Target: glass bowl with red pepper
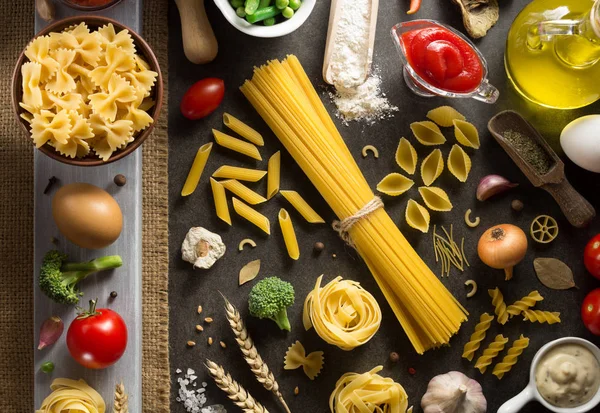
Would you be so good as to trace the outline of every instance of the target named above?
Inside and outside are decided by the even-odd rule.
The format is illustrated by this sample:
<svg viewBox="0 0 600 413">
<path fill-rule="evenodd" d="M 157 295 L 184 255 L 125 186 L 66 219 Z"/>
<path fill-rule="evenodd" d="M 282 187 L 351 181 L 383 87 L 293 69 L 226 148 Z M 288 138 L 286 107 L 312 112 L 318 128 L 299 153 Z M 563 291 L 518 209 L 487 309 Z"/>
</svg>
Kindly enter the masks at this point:
<svg viewBox="0 0 600 413">
<path fill-rule="evenodd" d="M 121 2 L 123 0 L 61 0 L 63 4 L 71 8 L 84 11 L 96 11 L 105 9 L 113 6 Z"/>
<path fill-rule="evenodd" d="M 498 90 L 490 84 L 487 78 L 488 72 L 487 64 L 484 57 L 472 42 L 459 32 L 448 26 L 433 20 L 423 19 L 399 23 L 392 28 L 391 33 L 398 50 L 404 66 L 403 73 L 406 84 L 415 94 L 426 97 L 437 96 L 456 98 L 471 98 L 488 103 L 494 103 L 499 95 Z"/>
</svg>

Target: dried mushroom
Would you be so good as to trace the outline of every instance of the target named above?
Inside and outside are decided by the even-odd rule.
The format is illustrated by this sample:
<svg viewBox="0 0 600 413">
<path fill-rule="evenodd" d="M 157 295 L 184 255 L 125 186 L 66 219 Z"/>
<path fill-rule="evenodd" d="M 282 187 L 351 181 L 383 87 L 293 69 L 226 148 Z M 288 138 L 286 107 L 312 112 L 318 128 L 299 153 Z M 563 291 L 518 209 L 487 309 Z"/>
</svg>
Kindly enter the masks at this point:
<svg viewBox="0 0 600 413">
<path fill-rule="evenodd" d="M 480 38 L 486 35 L 487 31 L 498 21 L 499 15 L 499 9 L 497 0 L 451 0 L 460 7 L 463 18 L 463 23 L 469 35 L 474 38 Z"/>
<path fill-rule="evenodd" d="M 219 235 L 211 232 L 201 227 L 192 227 L 188 232 L 181 248 L 183 260 L 193 264 L 194 268 L 201 268 L 206 269 L 211 268 L 216 261 L 224 255 L 226 247 Z"/>
</svg>

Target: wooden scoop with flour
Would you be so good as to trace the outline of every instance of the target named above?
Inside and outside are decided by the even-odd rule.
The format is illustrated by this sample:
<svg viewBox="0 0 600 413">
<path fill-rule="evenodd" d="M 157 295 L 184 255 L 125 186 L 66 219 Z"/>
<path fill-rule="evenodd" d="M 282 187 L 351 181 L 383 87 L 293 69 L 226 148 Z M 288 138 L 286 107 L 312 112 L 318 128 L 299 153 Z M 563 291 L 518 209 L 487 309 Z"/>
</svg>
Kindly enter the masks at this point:
<svg viewBox="0 0 600 413">
<path fill-rule="evenodd" d="M 218 44 L 211 26 L 205 11 L 204 0 L 175 0 L 181 18 L 182 34 L 184 52 L 188 60 L 196 64 L 204 64 L 210 62 L 215 59 L 218 51 Z"/>
<path fill-rule="evenodd" d="M 376 31 L 377 19 L 379 0 L 332 0 L 331 2 L 329 22 L 326 43 L 322 75 L 325 82 L 329 84 L 333 84 L 334 80 L 330 71 L 331 61 L 336 42 L 336 38 L 340 27 L 340 21 L 344 9 L 349 9 L 349 3 L 360 1 L 368 1 L 370 4 L 370 12 L 368 18 L 368 46 L 365 52 L 367 55 L 364 73 L 364 78 L 362 82 L 366 81 L 371 69 L 373 51 Z"/>
</svg>

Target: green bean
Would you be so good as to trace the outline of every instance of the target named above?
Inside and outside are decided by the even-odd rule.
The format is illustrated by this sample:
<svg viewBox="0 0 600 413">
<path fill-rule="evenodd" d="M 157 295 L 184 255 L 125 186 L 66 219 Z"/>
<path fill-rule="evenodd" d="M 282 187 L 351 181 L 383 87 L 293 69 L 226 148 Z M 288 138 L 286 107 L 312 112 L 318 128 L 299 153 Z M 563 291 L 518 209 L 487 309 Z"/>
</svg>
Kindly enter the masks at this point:
<svg viewBox="0 0 600 413">
<path fill-rule="evenodd" d="M 290 19 L 294 14 L 294 10 L 292 8 L 288 7 L 286 7 L 286 8 L 282 10 L 282 14 L 286 19 Z"/>
<path fill-rule="evenodd" d="M 301 5 L 301 0 L 289 0 L 289 6 L 291 9 L 295 11 L 298 10 Z"/>
<path fill-rule="evenodd" d="M 277 8 L 282 10 L 286 8 L 289 4 L 289 0 L 276 0 L 275 3 L 275 4 Z"/>
<path fill-rule="evenodd" d="M 271 0 L 259 0 L 259 5 L 258 9 L 261 9 L 267 7 L 271 4 Z"/>
<path fill-rule="evenodd" d="M 244 5 L 244 0 L 230 0 L 230 3 L 233 8 L 236 9 L 239 7 L 243 7 Z"/>
<path fill-rule="evenodd" d="M 253 15 L 257 10 L 259 6 L 260 0 L 246 0 L 245 3 L 245 13 L 248 15 Z"/>
<path fill-rule="evenodd" d="M 274 17 L 272 17 L 264 20 L 263 23 L 266 26 L 270 26 L 274 25 L 276 21 Z"/>
<path fill-rule="evenodd" d="M 245 7 L 241 6 L 237 8 L 236 11 L 237 16 L 241 18 L 245 18 L 246 17 L 246 13 L 244 8 Z"/>
<path fill-rule="evenodd" d="M 250 23 L 255 23 L 273 17 L 280 14 L 281 10 L 277 9 L 277 7 L 273 6 L 269 6 L 262 9 L 257 10 L 254 14 L 246 16 L 246 20 Z"/>
</svg>

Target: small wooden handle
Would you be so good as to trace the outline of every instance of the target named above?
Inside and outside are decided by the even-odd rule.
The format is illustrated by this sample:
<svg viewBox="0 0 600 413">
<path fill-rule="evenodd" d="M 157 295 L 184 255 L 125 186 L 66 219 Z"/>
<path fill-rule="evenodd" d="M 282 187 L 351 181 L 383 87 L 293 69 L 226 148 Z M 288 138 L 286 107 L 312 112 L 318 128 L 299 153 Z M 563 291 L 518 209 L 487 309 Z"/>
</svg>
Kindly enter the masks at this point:
<svg viewBox="0 0 600 413">
<path fill-rule="evenodd" d="M 566 178 L 562 182 L 555 184 L 546 184 L 541 187 L 549 192 L 557 202 L 569 222 L 575 227 L 582 228 L 588 225 L 594 218 L 596 214 L 594 207 L 579 193 L 571 185 Z"/>
<path fill-rule="evenodd" d="M 204 0 L 175 0 L 179 10 L 181 21 L 183 45 L 185 54 L 188 60 L 196 64 L 204 64 L 210 62 L 215 59 L 218 51 L 218 44 L 207 16 L 204 5 Z"/>
</svg>

